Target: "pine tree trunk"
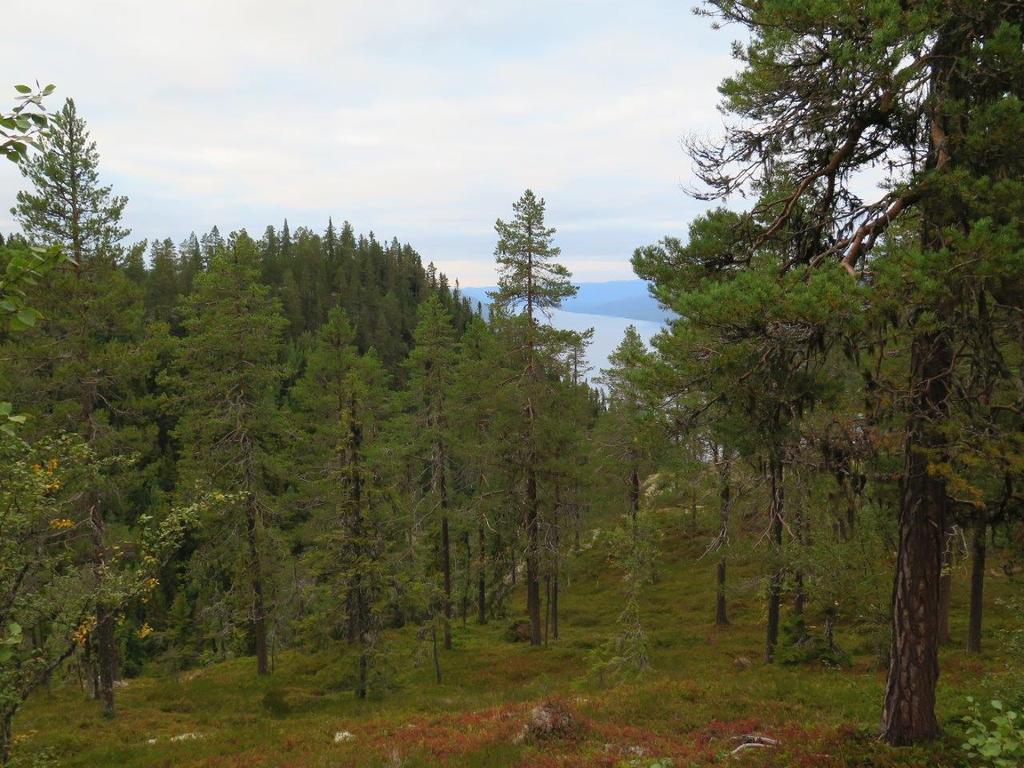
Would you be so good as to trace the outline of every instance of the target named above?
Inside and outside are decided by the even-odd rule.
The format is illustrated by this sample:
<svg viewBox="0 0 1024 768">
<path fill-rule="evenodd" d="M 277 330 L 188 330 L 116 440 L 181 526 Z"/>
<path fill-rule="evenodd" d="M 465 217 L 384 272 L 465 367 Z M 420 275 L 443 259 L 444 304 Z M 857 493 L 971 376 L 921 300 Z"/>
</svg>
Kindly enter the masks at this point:
<svg viewBox="0 0 1024 768">
<path fill-rule="evenodd" d="M 853 482 L 849 474 L 853 472 L 853 467 L 851 461 L 849 472 L 844 475 L 842 483 L 843 492 L 846 499 L 847 509 L 846 532 L 847 538 L 852 539 L 855 531 L 858 507 L 857 500 L 857 494 L 854 489 Z"/>
<path fill-rule="evenodd" d="M 355 646 L 359 641 L 357 621 L 357 610 L 355 596 L 356 596 L 355 589 L 350 586 L 346 593 L 345 598 L 347 621 L 347 626 L 346 641 L 349 646 Z"/>
<path fill-rule="evenodd" d="M 348 511 L 347 521 L 353 541 L 361 545 L 364 536 L 363 525 L 361 449 L 363 440 L 362 424 L 357 417 L 358 411 L 356 393 L 352 392 L 348 405 L 350 422 L 347 471 L 349 476 Z M 358 569 L 351 574 L 351 581 L 349 585 L 349 599 L 354 605 L 352 620 L 352 630 L 359 648 L 356 690 L 356 695 L 359 700 L 367 697 L 369 657 L 369 609 L 365 587 L 363 583 L 362 574 Z"/>
<path fill-rule="evenodd" d="M 543 643 L 547 645 L 549 640 L 549 636 L 551 616 L 551 578 L 549 573 L 544 579 L 545 604 L 544 613 Z"/>
<path fill-rule="evenodd" d="M 96 628 L 98 664 L 99 670 L 99 695 L 102 705 L 102 715 L 107 718 L 113 718 L 116 713 L 115 704 L 114 683 L 116 670 L 117 656 L 115 633 L 115 613 L 107 605 L 97 605 L 96 615 L 97 619 Z"/>
<path fill-rule="evenodd" d="M 770 507 L 770 538 L 775 558 L 779 558 L 782 540 L 784 499 L 782 483 L 783 479 L 781 462 L 773 450 L 769 465 L 771 494 Z M 765 663 L 772 663 L 778 641 L 782 578 L 781 563 L 776 563 L 772 574 L 769 579 L 765 655 Z"/>
<path fill-rule="evenodd" d="M 477 618 L 478 624 L 483 625 L 487 623 L 486 610 L 486 564 L 485 533 L 483 524 L 478 524 L 478 586 L 478 616 Z"/>
<path fill-rule="evenodd" d="M 558 614 L 559 604 L 560 550 L 560 525 L 558 517 L 556 512 L 553 532 L 554 544 L 553 572 L 551 576 L 551 627 L 553 639 L 559 640 L 559 618 Z"/>
<path fill-rule="evenodd" d="M 257 663 L 257 675 L 269 675 L 268 650 L 263 584 L 257 538 L 257 514 L 255 498 L 250 492 L 246 506 L 247 528 L 247 540 L 251 586 L 253 597 L 253 610 L 252 623 Z"/>
<path fill-rule="evenodd" d="M 112 608 L 100 601 L 96 606 L 96 625 L 95 629 L 96 645 L 96 695 L 102 703 L 102 713 L 104 717 L 112 718 L 116 715 L 114 686 L 114 681 L 116 676 L 117 654 L 115 635 L 115 614 Z M 97 500 L 89 493 L 91 504 L 89 510 L 94 561 L 98 582 L 102 582 L 103 575 L 106 566 L 105 523 Z"/>
<path fill-rule="evenodd" d="M 442 569 L 443 577 L 443 604 L 444 625 L 443 629 L 444 649 L 451 650 L 452 646 L 451 626 L 452 614 L 451 553 L 448 513 L 448 504 L 445 471 L 444 446 L 439 443 L 435 448 L 435 457 L 433 473 L 433 482 L 439 497 L 442 515 L 441 528 Z"/>
<path fill-rule="evenodd" d="M 445 650 L 451 650 L 452 645 L 451 632 L 452 605 L 451 600 L 451 575 L 450 552 L 449 523 L 446 513 L 442 518 L 442 558 L 444 601 L 443 609 L 444 619 L 443 636 Z"/>
<path fill-rule="evenodd" d="M 559 598 L 559 576 L 556 568 L 556 570 L 552 578 L 551 599 L 552 633 L 553 640 L 559 640 L 559 634 L 558 602 Z"/>
<path fill-rule="evenodd" d="M 531 629 L 531 645 L 541 645 L 541 631 L 540 580 L 539 567 L 539 505 L 535 471 L 531 457 L 527 469 L 527 513 L 526 522 L 527 544 L 526 560 L 527 572 L 527 608 Z"/>
<path fill-rule="evenodd" d="M 967 650 L 976 653 L 981 651 L 982 640 L 983 595 L 985 574 L 987 521 L 983 512 L 979 512 L 975 518 L 972 545 L 972 563 L 968 637 Z"/>
<path fill-rule="evenodd" d="M 890 665 L 883 709 L 883 739 L 891 745 L 908 745 L 936 738 L 940 731 L 935 714 L 936 688 L 939 674 L 938 643 L 939 586 L 948 513 L 948 500 L 944 478 L 929 473 L 930 461 L 945 462 L 947 446 L 943 429 L 949 417 L 948 397 L 954 357 L 952 340 L 941 330 L 916 330 L 910 349 L 911 410 L 906 437 L 899 517 L 899 540 L 893 591 Z M 957 56 L 972 44 L 958 19 L 952 17 L 938 30 L 932 49 L 929 78 L 930 102 L 928 109 L 929 145 L 924 171 L 940 173 L 959 162 L 957 140 L 963 135 L 959 119 L 941 105 L 957 102 L 966 95 L 966 81 L 957 67 Z M 921 205 L 921 248 L 927 251 L 939 251 L 945 246 L 944 228 L 962 225 L 959 211 L 938 195 L 925 195 Z M 931 316 L 944 319 L 950 315 L 946 307 L 933 305 L 929 307 Z"/>
<path fill-rule="evenodd" d="M 470 600 L 470 593 L 471 575 L 473 559 L 471 548 L 470 533 L 468 529 L 463 532 L 463 540 L 466 558 L 463 574 L 463 588 L 460 606 L 461 622 L 464 629 L 466 626 Z"/>
<path fill-rule="evenodd" d="M 719 557 L 717 567 L 716 605 L 716 625 L 724 626 L 729 624 L 727 609 L 726 586 L 727 569 L 726 550 L 731 500 L 731 468 L 730 459 L 723 448 L 721 460 L 720 480 L 719 535 Z"/>
<path fill-rule="evenodd" d="M 431 625 L 432 650 L 435 673 L 435 677 L 436 683 L 440 684 L 442 681 L 442 677 L 438 649 L 436 623 L 432 620 Z"/>
<path fill-rule="evenodd" d="M 367 634 L 368 630 L 368 608 L 361 576 L 357 573 L 353 581 L 355 609 L 355 625 L 357 641 L 359 650 L 356 695 L 358 699 L 365 699 L 368 691 L 369 643 Z"/>
<path fill-rule="evenodd" d="M 794 615 L 799 617 L 803 615 L 807 598 L 804 574 L 802 567 L 798 567 L 794 575 L 795 588 L 794 605 L 793 607 Z M 805 547 L 807 543 L 806 538 L 806 530 L 804 517 L 799 505 L 797 505 L 794 511 L 796 536 L 798 542 L 801 547 Z"/>
<path fill-rule="evenodd" d="M 356 693 L 357 698 L 361 700 L 365 699 L 367 695 L 368 683 L 368 651 L 364 638 L 361 642 L 358 666 L 358 675 Z"/>
<path fill-rule="evenodd" d="M 638 522 L 638 517 L 640 502 L 640 484 L 638 468 L 634 466 L 631 472 L 630 477 L 629 496 L 631 521 L 635 529 Z"/>
<path fill-rule="evenodd" d="M 907 433 L 899 524 L 899 539 L 892 600 L 892 630 L 890 663 L 883 712 L 883 738 L 892 745 L 907 745 L 938 737 L 939 729 L 934 710 L 938 673 L 938 641 L 939 583 L 941 578 L 947 499 L 943 479 L 928 473 L 929 457 L 923 452 L 942 448 L 943 440 L 937 424 L 945 415 L 949 371 L 952 356 L 947 338 L 934 334 L 924 334 L 914 340 L 911 352 L 912 382 L 916 388 L 913 418 Z"/>
</svg>

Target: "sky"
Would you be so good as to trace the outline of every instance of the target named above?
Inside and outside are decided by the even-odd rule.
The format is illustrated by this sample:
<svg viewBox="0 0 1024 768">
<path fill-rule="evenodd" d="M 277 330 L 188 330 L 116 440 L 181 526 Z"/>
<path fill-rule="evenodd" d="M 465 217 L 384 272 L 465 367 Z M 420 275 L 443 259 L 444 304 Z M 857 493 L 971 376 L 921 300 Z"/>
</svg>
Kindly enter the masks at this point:
<svg viewBox="0 0 1024 768">
<path fill-rule="evenodd" d="M 291 2 L 50 0 L 45 3 L 4 0 L 5 44 L 0 49 L 0 68 L 11 82 L 56 83 L 51 109 L 72 96 L 99 147 L 101 180 L 129 198 L 125 218 L 135 240 L 200 235 L 216 224 L 223 234 L 244 227 L 257 238 L 268 223 L 324 229 L 329 216 L 383 239 L 399 237 L 464 285 L 493 285 L 494 220 L 511 216 L 511 205 L 528 186 L 544 198 L 563 261 L 581 282 L 629 278 L 632 249 L 668 235 L 684 235 L 689 221 L 707 205 L 688 198 L 684 188 L 695 181 L 681 142 L 687 135 L 717 135 L 721 129 L 717 84 L 736 68 L 729 51 L 735 30 L 716 31 L 685 2 L 576 0 L 407 0 Z M 8 211 L 23 182 L 14 166 L 0 167 L 0 232 L 16 228 Z"/>
</svg>

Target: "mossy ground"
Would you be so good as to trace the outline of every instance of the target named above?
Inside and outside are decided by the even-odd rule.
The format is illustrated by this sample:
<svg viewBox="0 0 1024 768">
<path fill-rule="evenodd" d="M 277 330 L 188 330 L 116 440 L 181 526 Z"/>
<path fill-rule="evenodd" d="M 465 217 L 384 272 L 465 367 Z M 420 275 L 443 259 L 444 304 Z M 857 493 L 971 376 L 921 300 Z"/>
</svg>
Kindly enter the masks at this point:
<svg viewBox="0 0 1024 768">
<path fill-rule="evenodd" d="M 34 697 L 16 721 L 16 758 L 22 765 L 180 767 L 492 766 L 645 766 L 660 758 L 671 758 L 675 768 L 719 764 L 762 766 L 958 766 L 957 718 L 969 693 L 985 695 L 1008 687 L 1015 673 L 994 639 L 1000 628 L 1020 619 L 1007 615 L 995 598 L 1014 588 L 994 570 L 987 581 L 986 652 L 971 656 L 955 644 L 943 650 L 939 711 L 948 731 L 944 741 L 914 750 L 891 750 L 876 741 L 885 674 L 863 640 L 840 623 L 837 641 L 853 653 L 853 666 L 843 669 L 762 665 L 763 607 L 755 589 L 738 589 L 731 599 L 729 628 L 714 627 L 714 562 L 698 559 L 708 541 L 708 531 L 693 530 L 683 514 L 664 511 L 657 579 L 644 593 L 644 619 L 650 642 L 651 670 L 640 680 L 603 686 L 591 673 L 590 653 L 611 636 L 621 604 L 621 580 L 595 545 L 572 560 L 563 592 L 562 639 L 538 649 L 502 639 L 510 620 L 496 620 L 484 626 L 456 621 L 453 650 L 442 655 L 443 683 L 435 683 L 429 655 L 419 650 L 412 631 L 389 635 L 392 691 L 357 702 L 344 682 L 351 679 L 353 655 L 344 644 L 316 652 L 289 651 L 278 655 L 271 678 L 256 678 L 253 660 L 243 658 L 180 674 L 177 680 L 154 674 L 135 678 L 119 689 L 119 716 L 107 722 L 74 685 L 56 685 Z M 516 740 L 532 706 L 549 698 L 557 698 L 584 723 L 578 739 L 537 744 Z M 951 626 L 954 640 L 964 638 L 967 594 L 964 573 L 956 572 Z M 769 735 L 780 742 L 775 749 L 747 749 L 736 760 L 727 757 L 736 736 L 753 732 Z M 754 567 L 737 564 L 729 573 L 734 584 L 753 583 Z M 334 743 L 340 730 L 353 734 L 352 740 Z M 170 740 L 188 732 L 201 738 Z"/>
</svg>

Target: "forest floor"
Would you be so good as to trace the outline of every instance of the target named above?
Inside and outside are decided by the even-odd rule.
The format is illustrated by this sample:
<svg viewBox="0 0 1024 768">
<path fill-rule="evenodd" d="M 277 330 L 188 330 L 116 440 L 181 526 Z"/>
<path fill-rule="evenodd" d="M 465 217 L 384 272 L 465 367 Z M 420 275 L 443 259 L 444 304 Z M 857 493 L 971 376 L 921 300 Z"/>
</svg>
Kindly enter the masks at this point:
<svg viewBox="0 0 1024 768">
<path fill-rule="evenodd" d="M 854 658 L 850 667 L 764 665 L 762 607 L 750 567 L 732 568 L 731 626 L 714 627 L 714 559 L 699 559 L 709 541 L 709 531 L 693 531 L 682 512 L 664 511 L 656 580 L 643 594 L 643 619 L 649 638 L 651 670 L 640 680 L 607 686 L 592 675 L 593 653 L 612 637 L 622 602 L 622 580 L 595 545 L 573 559 L 562 595 L 562 638 L 538 649 L 503 637 L 516 614 L 484 624 L 455 622 L 453 651 L 441 653 L 443 683 L 436 683 L 429 651 L 412 630 L 391 633 L 390 691 L 360 702 L 350 692 L 354 653 L 343 644 L 313 653 L 294 651 L 277 654 L 273 676 L 257 679 L 252 658 L 244 658 L 182 673 L 175 679 L 155 673 L 129 680 L 118 689 L 119 716 L 108 722 L 74 684 L 57 685 L 33 698 L 15 722 L 17 762 L 23 765 L 177 767 L 480 766 L 583 766 L 687 768 L 710 765 L 765 766 L 961 766 L 959 716 L 966 710 L 966 695 L 995 696 L 1011 685 L 1014 673 L 994 638 L 1014 620 L 996 600 L 1011 588 L 995 569 L 986 583 L 986 651 L 969 656 L 958 641 L 943 650 L 938 709 L 946 730 L 944 740 L 923 748 L 895 750 L 876 741 L 885 677 L 870 641 L 839 624 L 836 639 Z M 534 707 L 552 700 L 570 712 L 577 726 L 567 736 L 540 741 L 518 738 Z M 965 637 L 967 586 L 962 568 L 955 573 L 951 624 L 954 641 Z M 750 747 L 730 757 L 743 735 L 754 733 L 777 740 L 776 747 Z M 520 594 L 510 608 L 520 609 Z"/>
</svg>

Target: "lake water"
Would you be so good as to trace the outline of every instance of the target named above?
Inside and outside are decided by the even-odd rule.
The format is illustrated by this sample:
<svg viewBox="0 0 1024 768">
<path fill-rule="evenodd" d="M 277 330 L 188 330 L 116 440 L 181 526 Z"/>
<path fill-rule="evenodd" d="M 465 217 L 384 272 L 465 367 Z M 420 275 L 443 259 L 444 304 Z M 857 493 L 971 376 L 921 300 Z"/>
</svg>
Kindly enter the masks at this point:
<svg viewBox="0 0 1024 768">
<path fill-rule="evenodd" d="M 600 375 L 600 369 L 608 367 L 608 356 L 620 344 L 629 325 L 635 326 L 641 337 L 649 344 L 651 337 L 664 327 L 658 322 L 610 316 L 569 312 L 554 310 L 551 316 L 551 323 L 557 328 L 580 332 L 592 327 L 595 331 L 593 341 L 588 351 L 588 361 L 592 369 L 588 374 L 588 380 Z"/>
</svg>

